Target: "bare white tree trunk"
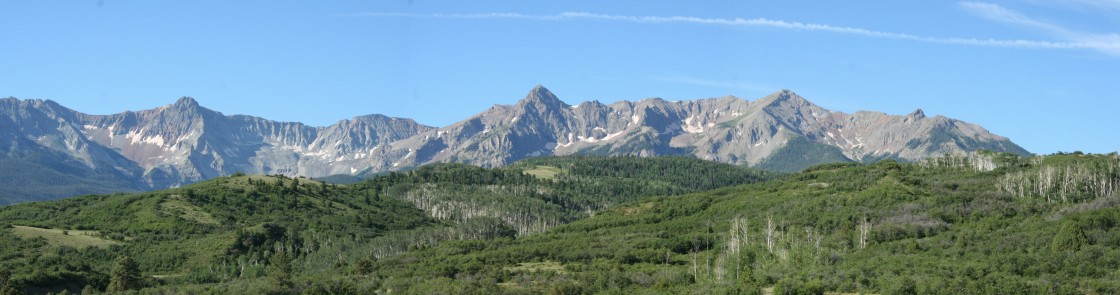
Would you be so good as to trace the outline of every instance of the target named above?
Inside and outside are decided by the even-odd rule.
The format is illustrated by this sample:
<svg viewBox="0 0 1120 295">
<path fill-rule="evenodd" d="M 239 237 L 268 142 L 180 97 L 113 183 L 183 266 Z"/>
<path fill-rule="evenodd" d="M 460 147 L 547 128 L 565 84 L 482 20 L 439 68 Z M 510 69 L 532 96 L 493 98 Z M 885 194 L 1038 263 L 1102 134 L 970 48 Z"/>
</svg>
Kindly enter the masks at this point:
<svg viewBox="0 0 1120 295">
<path fill-rule="evenodd" d="M 739 246 L 738 244 L 739 240 L 739 235 L 738 237 L 739 232 L 737 226 L 738 225 L 733 218 L 730 223 L 730 227 L 727 240 L 727 251 L 731 253 L 737 253 Z"/>
<path fill-rule="evenodd" d="M 727 261 L 727 253 L 723 253 L 716 259 L 714 268 L 715 267 L 714 271 L 717 284 L 722 284 L 725 277 L 727 273 L 725 265 Z"/>
<path fill-rule="evenodd" d="M 870 231 L 871 226 L 869 221 L 865 218 L 859 225 L 859 238 L 858 245 L 859 249 L 864 249 L 867 245 L 867 238 Z"/>
<path fill-rule="evenodd" d="M 741 216 L 743 215 L 737 215 L 730 221 L 730 231 L 728 239 L 727 248 L 729 254 L 734 255 L 734 278 L 738 279 L 740 271 L 740 266 L 742 261 L 741 256 L 741 251 L 742 245 L 747 243 L 747 220 Z"/>
<path fill-rule="evenodd" d="M 775 229 L 775 225 L 773 221 L 772 215 L 767 215 L 766 236 L 766 242 L 767 248 L 769 253 L 773 254 L 774 239 Z"/>
</svg>

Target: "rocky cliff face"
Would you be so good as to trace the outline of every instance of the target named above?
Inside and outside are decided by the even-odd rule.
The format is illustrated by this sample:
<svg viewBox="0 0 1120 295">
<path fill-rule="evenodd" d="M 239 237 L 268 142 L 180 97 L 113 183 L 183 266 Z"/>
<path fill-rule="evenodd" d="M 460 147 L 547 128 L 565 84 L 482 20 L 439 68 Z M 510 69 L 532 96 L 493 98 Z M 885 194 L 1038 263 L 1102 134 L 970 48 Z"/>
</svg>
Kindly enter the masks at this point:
<svg viewBox="0 0 1120 295">
<path fill-rule="evenodd" d="M 903 117 L 874 112 L 840 113 L 824 109 L 785 89 L 754 101 L 730 97 L 671 102 L 655 98 L 604 104 L 593 100 L 570 106 L 539 85 L 515 105 L 499 105 L 450 126 L 436 128 L 419 124 L 412 120 L 375 115 L 361 116 L 322 128 L 240 115 L 229 116 L 201 107 L 192 98 L 183 98 L 173 104 L 150 110 L 109 115 L 89 115 L 70 110 L 51 101 L 0 99 L 0 149 L 7 159 L 28 159 L 28 154 L 51 155 L 46 158 L 65 164 L 69 173 L 108 173 L 128 187 L 121 190 L 142 190 L 172 187 L 236 172 L 296 175 L 319 177 L 336 174 L 356 174 L 400 170 L 435 162 L 460 162 L 489 167 L 503 165 L 527 157 L 576 154 L 617 155 L 690 155 L 709 160 L 748 165 L 779 160 L 773 157 L 778 151 L 793 152 L 790 142 L 826 146 L 843 154 L 836 156 L 860 162 L 886 158 L 913 160 L 936 155 L 985 149 L 1023 154 L 1028 153 L 1007 139 L 975 125 L 941 116 L 929 118 L 920 110 Z"/>
</svg>

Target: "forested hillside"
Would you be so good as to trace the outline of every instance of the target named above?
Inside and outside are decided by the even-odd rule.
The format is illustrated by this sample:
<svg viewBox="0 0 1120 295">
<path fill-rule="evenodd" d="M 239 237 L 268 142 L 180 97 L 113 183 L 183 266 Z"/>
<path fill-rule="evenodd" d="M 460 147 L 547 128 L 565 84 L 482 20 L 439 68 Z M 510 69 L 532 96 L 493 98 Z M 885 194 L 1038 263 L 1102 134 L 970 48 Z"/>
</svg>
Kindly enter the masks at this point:
<svg viewBox="0 0 1120 295">
<path fill-rule="evenodd" d="M 218 288 L 223 292 L 252 293 L 287 290 L 333 290 L 329 282 L 340 274 L 369 273 L 372 259 L 385 258 L 455 240 L 490 240 L 529 236 L 559 225 L 586 218 L 613 205 L 660 195 L 679 195 L 724 186 L 762 181 L 774 176 L 745 168 L 684 157 L 648 158 L 563 157 L 535 159 L 505 168 L 487 169 L 459 164 L 437 164 L 402 173 L 392 173 L 351 185 L 335 185 L 304 178 L 238 175 L 216 179 L 182 188 L 141 194 L 92 195 L 57 201 L 21 204 L 0 208 L 0 267 L 11 271 L 0 278 L 0 285 L 30 293 L 114 289 L 113 277 L 122 256 L 135 262 L 139 280 L 133 287 L 151 291 L 180 289 L 195 290 Z M 378 284 L 360 283 L 352 277 L 334 288 L 378 289 Z"/>
<path fill-rule="evenodd" d="M 990 154 L 934 159 L 913 165 L 887 161 L 870 165 L 846 164 L 825 165 L 773 181 L 675 197 L 662 197 L 626 204 L 586 219 L 523 238 L 456 242 L 397 256 L 358 262 L 371 265 L 364 279 L 377 280 L 380 290 L 405 293 L 454 292 L 489 293 L 644 293 L 757 294 L 766 289 L 777 294 L 820 294 L 826 291 L 893 294 L 1110 294 L 1120 292 L 1120 229 L 1120 203 L 1115 190 L 1120 181 L 1120 157 L 1080 154 L 1028 158 Z"/>
<path fill-rule="evenodd" d="M 209 181 L 178 189 L 140 194 L 92 195 L 51 202 L 27 203 L 0 208 L 0 225 L 7 229 L 0 231 L 0 263 L 11 272 L 12 281 L 30 293 L 62 290 L 79 291 L 87 286 L 103 290 L 109 283 L 109 274 L 114 261 L 120 256 L 133 256 L 150 285 L 166 282 L 219 282 L 241 277 L 252 277 L 263 273 L 267 259 L 276 252 L 301 252 L 312 251 L 340 238 L 363 240 L 381 236 L 388 232 L 438 224 L 410 205 L 390 198 L 380 198 L 365 192 L 308 180 L 273 176 L 249 176 L 239 175 Z"/>
<path fill-rule="evenodd" d="M 715 294 L 821 294 L 825 292 L 900 294 L 1107 294 L 1120 292 L 1120 200 L 1115 193 L 1120 181 L 1120 155 L 1063 154 L 1025 158 L 1009 154 L 980 153 L 931 159 L 917 163 L 827 164 L 789 175 L 768 175 L 739 167 L 684 158 L 635 158 L 565 157 L 527 160 L 505 168 L 487 169 L 458 164 L 441 164 L 383 176 L 346 186 L 283 177 L 236 175 L 178 189 L 143 194 L 98 195 L 0 208 L 0 287 L 5 292 L 42 293 L 139 289 L 140 293 L 419 294 L 469 293 L 637 294 L 688 293 Z"/>
</svg>

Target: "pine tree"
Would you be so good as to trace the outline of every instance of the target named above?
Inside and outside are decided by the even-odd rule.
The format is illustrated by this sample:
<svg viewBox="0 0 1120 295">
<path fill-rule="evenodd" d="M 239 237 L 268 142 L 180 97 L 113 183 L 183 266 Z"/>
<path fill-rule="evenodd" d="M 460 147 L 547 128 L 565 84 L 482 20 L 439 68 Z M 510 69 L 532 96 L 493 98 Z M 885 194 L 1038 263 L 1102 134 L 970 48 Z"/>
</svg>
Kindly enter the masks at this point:
<svg viewBox="0 0 1120 295">
<path fill-rule="evenodd" d="M 366 275 L 372 273 L 374 268 L 374 261 L 376 258 L 372 256 L 368 257 L 370 258 L 359 260 L 354 269 L 355 273 L 361 275 Z"/>
<path fill-rule="evenodd" d="M 115 268 L 111 271 L 110 283 L 107 290 L 108 291 L 112 292 L 141 289 L 142 285 L 140 272 L 137 263 L 131 258 L 127 256 L 122 256 L 117 259 Z"/>
<path fill-rule="evenodd" d="M 291 273 L 292 271 L 291 258 L 286 252 L 280 251 L 272 256 L 269 261 L 268 270 L 267 269 L 268 274 L 278 285 L 287 286 L 291 284 Z"/>
<path fill-rule="evenodd" d="M 1081 247 L 1087 243 L 1088 239 L 1082 228 L 1074 222 L 1066 222 L 1061 229 L 1058 234 L 1054 236 L 1051 246 L 1051 250 L 1058 252 L 1073 252 L 1078 251 Z"/>
</svg>

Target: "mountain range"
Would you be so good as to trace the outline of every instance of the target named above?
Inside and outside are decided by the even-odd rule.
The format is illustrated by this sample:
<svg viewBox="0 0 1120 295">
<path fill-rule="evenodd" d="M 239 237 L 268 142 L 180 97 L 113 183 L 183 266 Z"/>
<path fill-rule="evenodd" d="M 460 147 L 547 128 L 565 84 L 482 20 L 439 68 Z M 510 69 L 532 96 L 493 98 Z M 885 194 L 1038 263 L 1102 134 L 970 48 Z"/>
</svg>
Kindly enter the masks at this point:
<svg viewBox="0 0 1120 295">
<path fill-rule="evenodd" d="M 81 194 L 170 188 L 235 173 L 320 177 L 342 174 L 365 175 L 410 169 L 427 163 L 456 162 L 492 168 L 530 157 L 573 154 L 656 156 L 663 155 L 689 155 L 703 159 L 781 171 L 796 171 L 815 164 L 840 161 L 871 162 L 881 159 L 916 160 L 932 156 L 970 152 L 983 149 L 1025 155 L 1030 153 L 1004 137 L 996 135 L 980 126 L 941 116 L 927 117 L 921 109 L 904 116 L 865 111 L 849 114 L 823 109 L 789 90 L 782 90 L 750 102 L 733 96 L 685 101 L 667 101 L 657 98 L 603 104 L 593 100 L 570 106 L 539 84 L 514 105 L 499 105 L 446 127 L 425 126 L 410 119 L 374 115 L 358 116 L 323 128 L 295 122 L 281 122 L 245 115 L 227 115 L 202 107 L 189 96 L 157 109 L 106 115 L 84 114 L 49 100 L 0 99 L 0 203 L 62 198 Z"/>
</svg>

